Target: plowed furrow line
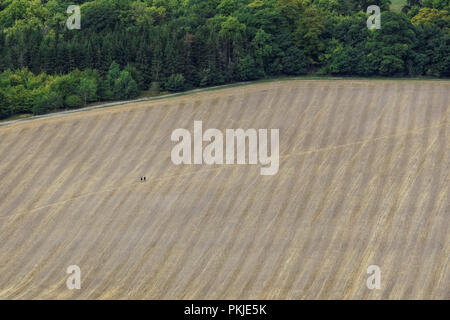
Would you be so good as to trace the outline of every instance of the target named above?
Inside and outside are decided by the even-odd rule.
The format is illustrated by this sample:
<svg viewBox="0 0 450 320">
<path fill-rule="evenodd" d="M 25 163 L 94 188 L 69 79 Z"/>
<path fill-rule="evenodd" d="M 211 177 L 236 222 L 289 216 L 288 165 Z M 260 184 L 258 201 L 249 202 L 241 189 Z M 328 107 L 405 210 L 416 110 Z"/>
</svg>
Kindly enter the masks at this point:
<svg viewBox="0 0 450 320">
<path fill-rule="evenodd" d="M 286 197 L 283 201 L 282 213 L 284 211 L 290 212 L 288 216 L 285 220 L 287 225 L 282 228 L 281 227 L 278 229 L 284 230 L 288 230 L 287 234 L 284 232 L 279 232 L 278 242 L 282 242 L 281 234 L 285 237 L 293 239 L 295 234 L 297 230 L 293 222 L 296 212 L 289 207 L 289 210 L 287 204 L 294 204 L 296 201 L 289 202 L 288 199 L 289 195 L 292 194 L 293 190 L 297 190 L 299 189 L 297 185 L 303 183 L 299 180 L 294 187 L 292 191 L 285 192 Z M 284 255 L 280 256 L 273 270 L 278 270 L 283 269 L 283 264 L 285 264 L 285 261 L 289 260 L 288 255 L 291 252 L 288 247 L 295 245 L 286 241 L 281 251 Z M 358 102 L 364 97 L 364 91 L 360 91 L 357 98 L 353 98 L 353 95 L 350 95 L 350 98 L 346 100 L 343 104 L 345 107 L 349 102 L 353 101 L 355 106 L 358 106 Z M 274 271 L 270 277 L 268 282 L 262 292 L 267 292 L 267 288 L 274 286 L 274 282 L 277 275 Z M 338 139 L 337 143 L 339 143 L 343 140 L 347 138 L 348 134 L 347 134 L 346 130 L 342 130 Z M 336 105 L 337 109 L 341 103 L 340 103 Z M 275 247 L 275 242 L 271 245 Z M 353 114 L 350 110 L 349 115 Z M 279 290 L 277 293 L 279 294 Z"/>
<path fill-rule="evenodd" d="M 360 159 L 358 167 L 349 166 L 344 176 L 343 181 L 350 181 L 350 176 L 354 176 L 355 183 L 353 185 L 352 189 L 348 190 L 347 187 L 342 186 L 343 194 L 335 198 L 339 199 L 337 207 L 332 210 L 334 212 L 331 218 L 331 222 L 334 226 L 339 218 L 345 220 L 339 222 L 343 225 L 352 225 L 359 226 L 361 220 L 366 216 L 360 203 L 370 197 L 371 193 L 369 192 L 370 188 L 376 180 L 373 176 L 377 169 L 377 151 L 380 144 L 378 143 L 374 145 L 366 159 Z M 332 277 L 322 281 L 321 289 L 316 292 L 318 292 L 316 298 L 320 298 L 322 292 L 332 292 L 336 279 L 345 279 L 344 271 L 349 271 L 347 261 L 354 261 L 355 257 L 349 260 L 347 260 L 349 255 L 355 251 L 350 249 L 359 242 L 354 238 L 352 238 L 360 227 L 354 227 L 346 233 L 341 241 L 338 241 L 339 236 L 339 232 L 334 232 L 324 253 L 324 257 L 328 257 L 334 252 L 339 252 L 339 248 L 335 248 L 335 244 L 338 243 L 344 254 L 338 256 L 334 263 L 332 269 L 326 274 L 333 274 L 340 275 L 340 277 Z M 369 114 L 370 108 L 366 106 L 362 117 L 359 122 L 359 126 L 357 132 L 357 136 L 364 135 L 367 130 L 366 125 Z M 342 214 L 342 209 L 343 205 L 340 205 L 353 194 L 353 199 L 356 199 L 356 203 L 348 204 L 351 209 L 347 215 Z M 398 117 L 393 117 L 393 126 L 391 126 L 391 133 L 395 132 Z M 392 150 L 387 152 L 385 167 L 388 166 L 393 157 L 389 157 Z M 341 283 L 339 293 L 343 295 L 344 287 Z M 401 93 L 403 89 L 397 87 L 393 90 L 396 94 L 399 89 Z M 401 95 L 397 94 L 394 104 L 397 105 L 398 99 Z M 382 105 L 384 106 L 389 102 L 385 100 Z M 374 135 L 379 134 L 376 130 Z M 340 216 L 335 213 L 341 212 Z M 371 216 L 376 216 L 373 212 Z"/>
<path fill-rule="evenodd" d="M 47 130 L 42 131 L 40 130 L 36 130 L 28 135 L 28 139 L 23 139 L 24 145 L 22 146 L 18 145 L 15 149 L 16 151 L 15 156 L 8 165 L 6 170 L 0 174 L 0 181 L 2 181 L 3 189 L 0 195 L 0 203 L 3 203 L 12 193 L 14 185 L 19 185 L 18 181 L 21 181 L 28 176 L 22 174 L 26 173 L 26 168 L 30 166 L 30 162 L 34 160 L 37 155 L 41 154 L 52 145 L 49 143 L 53 137 L 55 128 L 48 127 Z M 7 212 L 0 209 L 0 218 L 7 216 Z M 40 139 L 40 143 L 32 143 L 35 141 Z M 40 138 L 42 134 L 44 138 Z"/>
<path fill-rule="evenodd" d="M 19 205 L 21 197 L 27 199 L 40 186 L 45 188 L 48 187 L 48 182 L 52 179 L 51 174 L 63 169 L 68 159 L 67 155 L 72 155 L 72 151 L 76 149 L 77 145 L 69 144 L 67 142 L 67 136 L 71 133 L 66 131 L 66 132 L 58 144 L 48 143 L 48 145 L 54 147 L 47 151 L 47 158 L 42 158 L 38 155 L 36 155 L 35 160 L 19 175 L 25 177 L 24 181 L 20 184 L 16 182 L 16 187 L 12 188 L 11 194 L 16 194 L 16 197 L 11 197 L 12 200 L 8 203 L 11 206 L 15 204 L 16 212 L 20 212 L 25 205 Z M 82 142 L 99 123 L 92 119 L 88 122 L 85 122 L 77 128 L 71 137 L 72 139 L 80 138 Z M 7 205 L 5 204 L 2 210 L 10 212 Z M 55 171 L 54 165 L 59 160 L 60 164 Z M 61 161 L 58 155 L 65 155 L 67 156 Z M 86 131 L 80 130 L 85 127 L 90 128 Z M 32 204 L 37 198 L 35 197 L 31 202 Z M 65 151 L 67 147 L 71 151 Z M 42 180 L 48 177 L 44 183 Z M 47 189 L 39 189 L 41 191 Z M 29 208 L 33 205 L 29 204 Z M 20 185 L 22 188 L 18 189 Z"/>
<path fill-rule="evenodd" d="M 393 223 L 393 229 L 398 230 L 402 230 L 402 232 L 395 232 L 395 235 L 391 241 L 389 250 L 391 254 L 385 254 L 386 258 L 383 262 L 387 265 L 401 266 L 406 259 L 405 252 L 409 251 L 408 256 L 414 255 L 414 252 L 408 250 L 408 239 L 411 239 L 410 230 L 411 232 L 411 220 L 418 221 L 423 220 L 416 216 L 421 214 L 423 203 L 430 194 L 423 192 L 423 189 L 429 190 L 431 186 L 425 179 L 429 174 L 426 169 L 431 165 L 427 165 L 421 173 L 416 175 L 416 181 L 405 197 L 408 197 L 408 202 L 402 207 L 398 209 L 398 213 L 396 219 Z M 431 105 L 424 108 L 419 104 L 414 105 L 415 109 L 411 108 L 411 112 L 419 115 L 419 119 L 424 119 L 424 127 L 430 127 L 431 122 L 431 107 L 438 96 L 436 95 L 438 87 L 434 87 L 432 96 L 430 102 Z M 389 297 L 393 291 L 396 285 L 403 282 L 403 274 L 395 274 L 395 280 L 388 280 L 383 291 L 382 297 Z M 417 160 L 424 160 L 422 156 L 426 149 L 430 140 L 431 130 L 429 129 L 424 131 L 423 137 L 419 147 L 418 156 Z M 441 110 L 441 117 L 445 114 L 443 107 Z M 414 234 L 418 234 L 417 230 Z"/>
<path fill-rule="evenodd" d="M 293 222 L 296 227 L 300 222 L 304 227 L 308 227 L 309 231 L 303 235 L 302 235 L 297 232 L 294 238 L 294 241 L 302 244 L 300 249 L 297 253 L 297 259 L 293 259 L 293 270 L 289 268 L 289 275 L 282 290 L 281 294 L 294 298 L 303 298 L 309 293 L 303 290 L 303 288 L 308 285 L 307 279 L 312 279 L 304 275 L 310 271 L 312 259 L 308 259 L 307 263 L 305 263 L 300 260 L 302 256 L 307 256 L 305 252 L 311 249 L 315 240 L 311 235 L 316 229 L 312 227 L 312 216 L 307 212 L 309 202 L 312 197 L 312 190 L 317 179 L 313 179 L 309 181 L 309 185 L 305 188 L 305 195 L 299 202 L 304 209 L 302 215 L 298 214 Z M 353 166 L 355 161 L 358 159 L 362 150 L 364 150 L 365 144 L 358 146 L 360 147 L 350 154 L 352 158 L 349 160 L 350 164 L 343 163 L 338 170 L 341 170 L 347 166 Z M 319 173 L 327 161 L 327 159 L 323 160 L 324 156 L 323 154 L 319 161 L 314 161 L 317 163 L 315 176 Z M 375 123 L 380 127 L 384 112 L 384 108 L 377 116 Z M 377 105 L 377 99 L 372 99 L 371 103 L 366 107 L 370 109 Z M 378 96 L 383 90 L 383 88 L 376 88 L 375 90 L 374 96 Z M 295 279 L 299 279 L 300 284 L 295 284 Z M 297 292 L 302 292 L 302 296 L 299 297 Z M 297 240 L 297 235 L 301 237 L 302 240 Z M 299 221 L 300 217 L 302 217 L 304 221 Z M 302 285 L 302 290 L 300 291 L 299 285 Z M 374 134 L 375 136 L 377 131 L 376 129 Z"/>
<path fill-rule="evenodd" d="M 247 202 L 244 212 L 245 217 L 241 218 L 244 221 L 250 218 L 252 213 L 260 212 L 260 214 L 255 217 L 256 222 L 254 222 L 256 229 L 254 230 L 259 230 L 264 224 L 264 219 L 263 210 L 268 207 L 273 199 L 273 197 L 266 197 L 270 189 L 274 190 L 281 181 L 271 181 L 270 184 L 265 182 L 265 186 L 261 194 L 263 196 L 258 199 L 256 195 L 251 194 L 251 200 Z M 251 241 L 247 241 L 247 246 L 241 251 L 236 265 L 233 272 L 231 274 L 231 278 L 226 286 L 223 288 L 222 295 L 228 297 L 239 297 L 240 292 L 238 281 L 239 277 L 242 277 L 242 271 L 244 268 L 239 267 L 248 263 L 250 254 L 249 254 L 255 246 L 257 234 Z M 229 252 L 229 248 L 233 248 L 238 237 L 242 232 L 241 227 L 244 225 L 239 225 L 233 232 L 232 243 L 225 249 Z M 272 108 L 272 118 L 276 112 L 276 108 Z M 254 119 L 255 123 L 259 123 L 257 119 Z M 261 180 L 267 180 L 262 177 L 261 176 Z M 276 99 L 272 101 L 280 101 Z"/>
<path fill-rule="evenodd" d="M 196 249 L 198 242 L 203 243 L 201 240 L 201 235 L 200 231 L 205 229 L 212 223 L 210 222 L 214 217 L 215 211 L 210 208 L 216 203 L 210 200 L 213 199 L 217 199 L 220 197 L 216 196 L 210 198 L 208 206 L 206 210 L 207 213 L 199 223 L 195 223 L 196 228 L 194 232 L 190 234 L 190 238 L 186 243 L 193 243 L 192 248 Z M 181 271 L 182 267 L 183 267 L 184 261 L 188 260 L 190 252 L 186 250 L 181 259 L 179 259 L 177 264 L 178 268 L 171 274 L 173 274 L 172 278 Z M 159 292 L 165 292 L 169 289 L 167 285 Z M 223 188 L 218 190 L 216 194 L 219 195 L 223 193 Z M 203 266 L 202 261 L 196 263 L 201 267 Z M 198 274 L 199 271 L 194 270 L 194 274 Z M 162 298 L 161 295 L 156 298 Z M 285 93 L 284 97 L 288 96 Z M 206 254 L 202 256 L 207 257 Z M 215 246 L 211 243 L 212 247 Z M 210 248 L 209 244 L 207 247 Z"/>
<path fill-rule="evenodd" d="M 357 205 L 352 214 L 351 221 L 357 224 L 365 225 L 366 227 L 359 230 L 355 229 L 351 234 L 351 243 L 355 243 L 356 247 L 353 252 L 357 256 L 350 254 L 345 254 L 341 263 L 342 266 L 339 271 L 344 275 L 345 279 L 342 283 L 345 283 L 344 289 L 339 293 L 340 297 L 348 297 L 350 293 L 349 289 L 355 282 L 357 277 L 363 276 L 355 270 L 360 270 L 361 264 L 350 266 L 348 265 L 361 257 L 360 252 L 370 247 L 370 236 L 376 225 L 375 221 L 379 214 L 380 207 L 386 194 L 389 194 L 394 185 L 392 179 L 390 179 L 389 174 L 395 166 L 397 160 L 403 151 L 402 147 L 405 143 L 405 138 L 399 141 L 395 141 L 388 144 L 386 152 L 382 153 L 378 148 L 383 145 L 377 143 L 370 151 L 369 161 L 371 161 L 369 167 L 371 169 L 363 179 L 363 181 L 367 181 L 363 190 L 363 196 L 357 201 Z M 402 94 L 404 88 L 400 87 L 400 92 L 394 103 L 400 106 L 400 111 L 392 110 L 393 114 L 390 127 L 390 131 L 391 135 L 396 135 L 399 130 L 399 125 L 401 112 L 407 104 L 406 99 L 407 95 Z M 352 268 L 352 272 L 342 273 L 347 268 Z M 377 161 L 377 154 L 382 154 L 381 159 Z M 414 94 L 409 100 L 414 101 Z M 396 100 L 403 96 L 402 101 Z"/>
</svg>

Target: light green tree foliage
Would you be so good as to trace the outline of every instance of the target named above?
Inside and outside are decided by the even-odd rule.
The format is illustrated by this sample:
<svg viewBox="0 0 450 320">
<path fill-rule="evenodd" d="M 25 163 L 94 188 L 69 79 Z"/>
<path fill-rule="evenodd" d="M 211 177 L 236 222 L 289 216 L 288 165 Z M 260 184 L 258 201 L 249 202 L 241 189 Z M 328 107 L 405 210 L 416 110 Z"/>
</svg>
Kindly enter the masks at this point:
<svg viewBox="0 0 450 320">
<path fill-rule="evenodd" d="M 9 101 L 8 98 L 5 93 L 3 93 L 0 89 L 0 119 L 3 119 L 9 117 L 11 114 L 11 109 L 9 105 Z"/>
<path fill-rule="evenodd" d="M 97 97 L 97 85 L 94 79 L 84 78 L 80 80 L 79 91 L 81 97 L 82 97 L 84 105 L 91 101 L 95 101 Z"/>
<path fill-rule="evenodd" d="M 183 75 L 181 74 L 175 74 L 170 76 L 167 82 L 167 89 L 171 91 L 180 91 L 184 90 L 185 83 L 185 79 Z"/>
<path fill-rule="evenodd" d="M 121 71 L 118 78 L 114 82 L 113 90 L 113 94 L 116 99 L 128 99 L 137 97 L 139 93 L 137 84 L 131 76 L 128 71 Z"/>
<path fill-rule="evenodd" d="M 78 95 L 69 95 L 65 100 L 65 105 L 70 108 L 78 108 L 82 106 L 83 106 L 83 102 L 82 98 Z"/>
</svg>

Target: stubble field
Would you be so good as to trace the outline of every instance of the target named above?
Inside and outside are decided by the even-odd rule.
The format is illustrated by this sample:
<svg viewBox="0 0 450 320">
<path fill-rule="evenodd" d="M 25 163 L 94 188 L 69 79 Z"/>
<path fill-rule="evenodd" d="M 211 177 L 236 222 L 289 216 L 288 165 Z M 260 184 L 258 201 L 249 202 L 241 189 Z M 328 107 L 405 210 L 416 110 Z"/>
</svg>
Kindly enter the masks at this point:
<svg viewBox="0 0 450 320">
<path fill-rule="evenodd" d="M 450 107 L 449 103 L 450 81 L 343 81 L 284 81 L 232 88 L 18 123 L 0 127 L 0 299 L 401 299 L 450 299 L 450 189 Z M 280 128 L 280 169 L 275 176 L 260 176 L 260 165 L 174 165 L 170 157 L 173 144 L 169 137 L 176 128 L 192 129 L 194 120 L 202 120 L 204 128 Z M 81 269 L 81 289 L 71 291 L 66 288 L 66 267 L 77 264 Z M 381 270 L 381 290 L 369 290 L 366 286 L 368 265 L 378 265 Z M 138 177 L 146 175 L 148 181 L 141 183 Z"/>
</svg>

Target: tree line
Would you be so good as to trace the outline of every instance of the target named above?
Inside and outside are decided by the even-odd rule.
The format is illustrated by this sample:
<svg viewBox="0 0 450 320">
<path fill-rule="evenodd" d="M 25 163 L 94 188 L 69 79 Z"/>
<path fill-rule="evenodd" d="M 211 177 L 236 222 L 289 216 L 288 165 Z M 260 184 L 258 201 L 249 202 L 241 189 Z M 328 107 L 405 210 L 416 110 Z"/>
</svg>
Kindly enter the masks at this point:
<svg viewBox="0 0 450 320">
<path fill-rule="evenodd" d="M 390 0 L 126 0 L 65 1 L 49 0 L 0 0 L 0 119 L 22 113 L 40 114 L 65 108 L 76 108 L 97 101 L 134 98 L 146 90 L 182 91 L 188 89 L 277 76 L 310 74 L 354 76 L 423 76 L 446 77 L 450 76 L 450 0 L 408 0 L 401 13 L 389 11 Z M 65 26 L 68 15 L 65 10 L 73 3 L 81 6 L 81 30 L 70 30 Z M 366 9 L 371 4 L 377 5 L 382 9 L 380 30 L 369 30 L 366 25 L 367 18 Z"/>
</svg>

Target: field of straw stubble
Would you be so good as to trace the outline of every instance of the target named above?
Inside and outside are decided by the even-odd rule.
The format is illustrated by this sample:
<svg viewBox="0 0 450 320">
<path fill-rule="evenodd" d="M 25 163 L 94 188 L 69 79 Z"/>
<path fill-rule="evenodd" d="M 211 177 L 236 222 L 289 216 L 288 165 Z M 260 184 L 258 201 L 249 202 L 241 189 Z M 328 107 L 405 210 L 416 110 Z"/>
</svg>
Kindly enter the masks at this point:
<svg viewBox="0 0 450 320">
<path fill-rule="evenodd" d="M 285 81 L 244 86 L 12 124 L 0 127 L 0 299 L 309 299 L 450 298 L 449 252 L 450 248 L 450 107 L 449 102 L 450 82 L 440 81 Z M 177 128 L 192 129 L 193 120 L 202 120 L 204 128 L 280 128 L 280 170 L 275 176 L 260 176 L 260 166 L 240 165 L 193 165 L 175 166 L 171 161 L 171 132 Z M 367 267 L 374 264 L 381 267 L 381 290 L 370 290 L 366 288 Z M 81 267 L 81 290 L 68 290 L 66 268 L 73 263 Z M 148 182 L 138 181 L 143 174 Z"/>
</svg>

